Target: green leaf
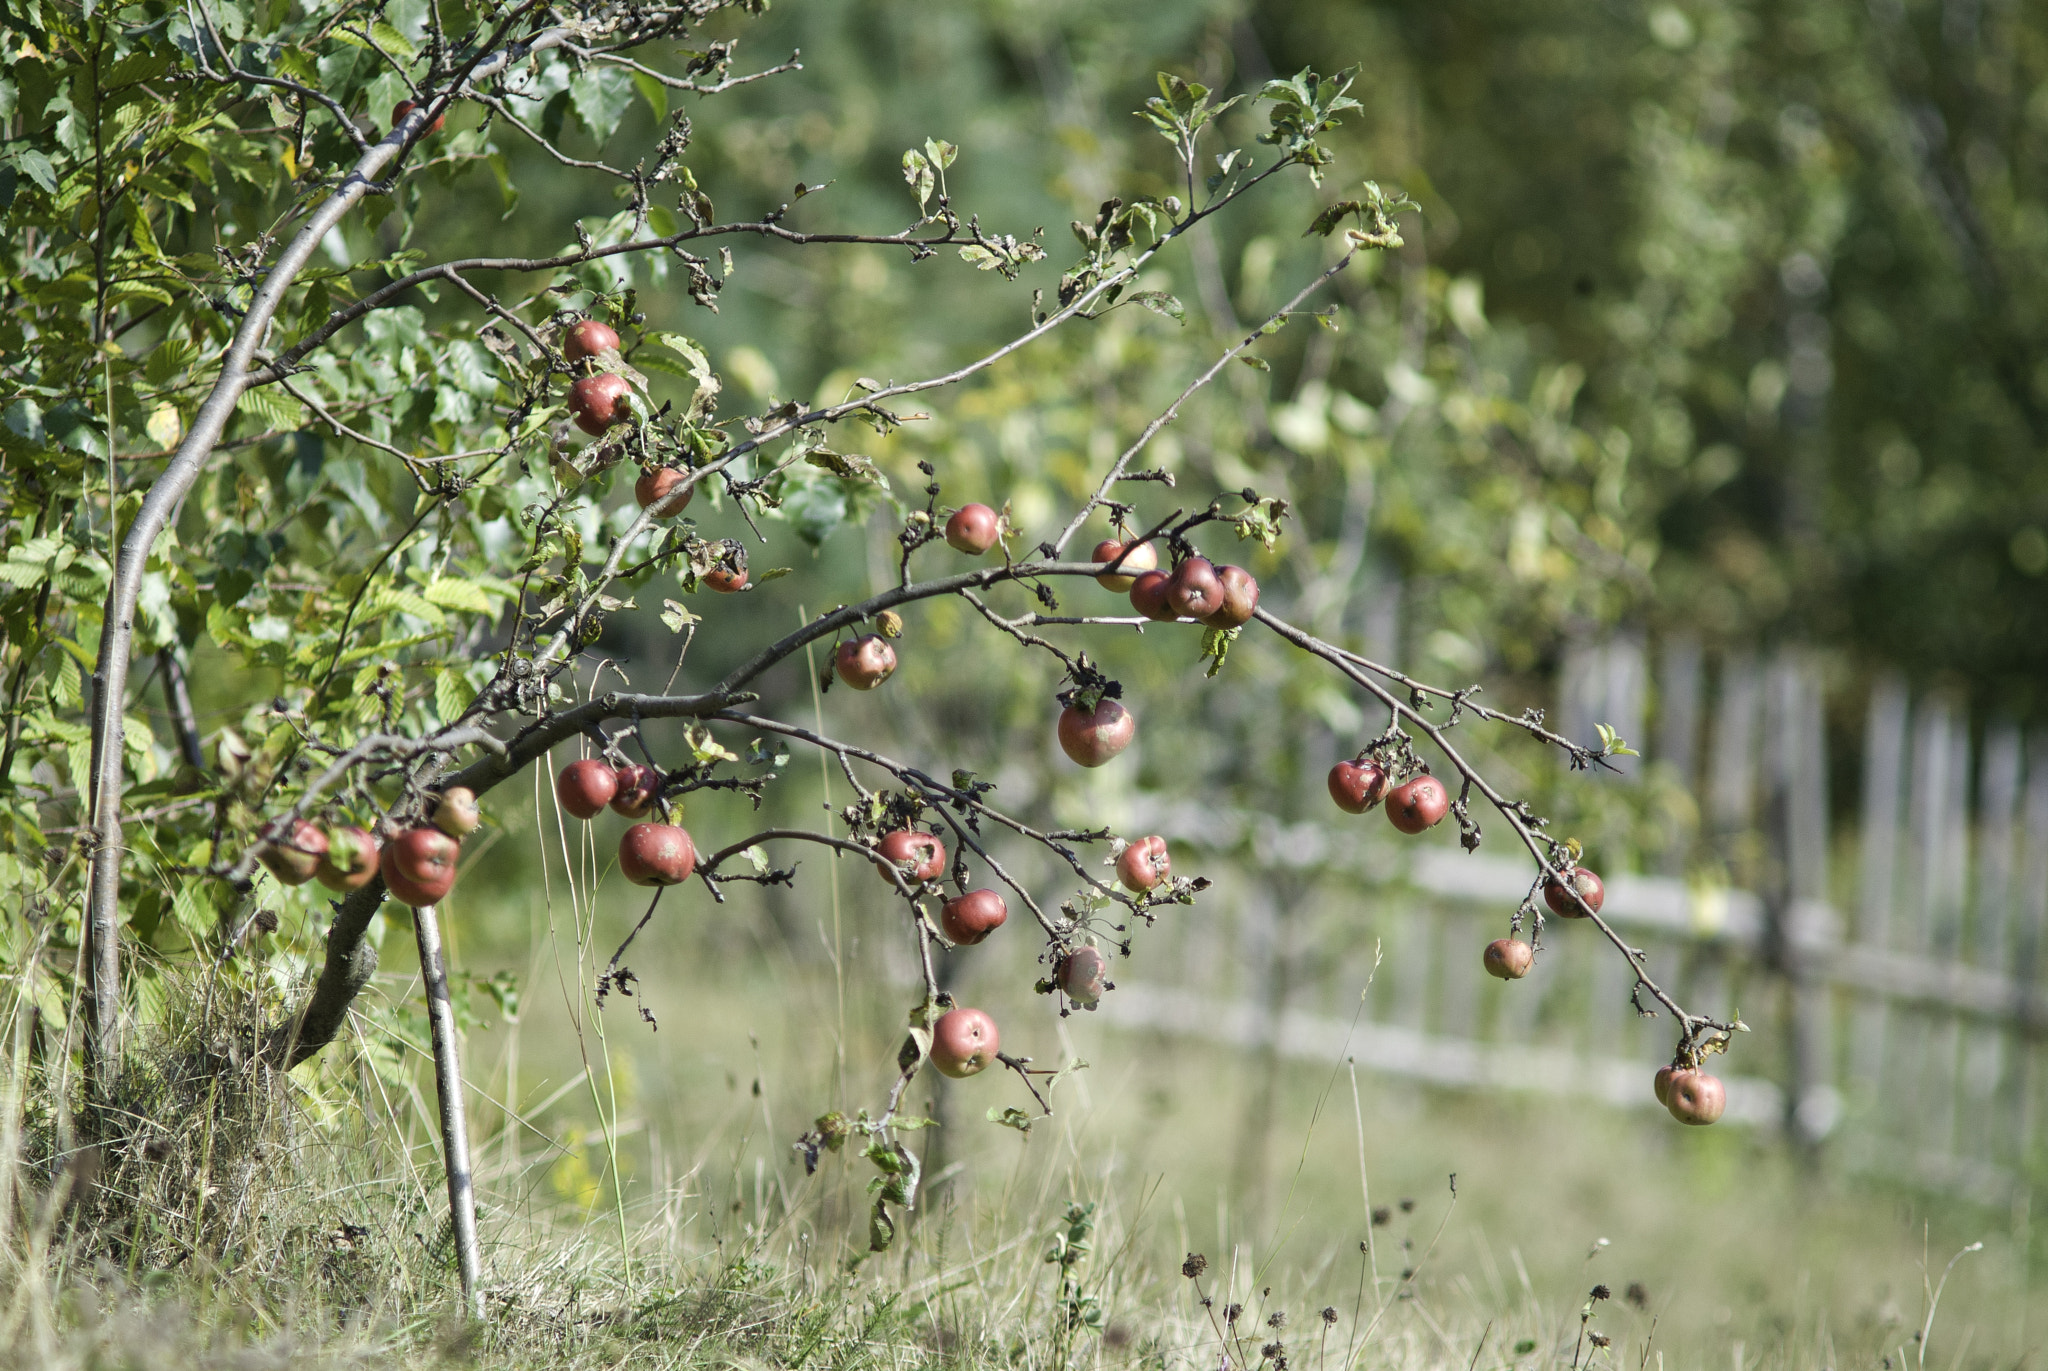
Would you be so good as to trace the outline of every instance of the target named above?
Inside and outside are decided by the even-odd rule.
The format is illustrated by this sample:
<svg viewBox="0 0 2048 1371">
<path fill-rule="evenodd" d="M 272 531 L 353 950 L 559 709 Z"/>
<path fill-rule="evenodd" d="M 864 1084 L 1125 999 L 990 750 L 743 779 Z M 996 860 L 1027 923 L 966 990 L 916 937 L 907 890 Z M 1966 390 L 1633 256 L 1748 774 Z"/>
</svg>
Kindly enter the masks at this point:
<svg viewBox="0 0 2048 1371">
<path fill-rule="evenodd" d="M 459 578 L 443 576 L 424 587 L 423 595 L 427 601 L 445 608 L 463 610 L 481 614 L 493 613 L 492 602 L 484 590 L 473 582 Z"/>
<path fill-rule="evenodd" d="M 1130 300 L 1152 311 L 1173 319 L 1179 323 L 1185 324 L 1186 309 L 1182 302 L 1172 295 L 1162 291 L 1144 291 L 1131 296 Z"/>
<path fill-rule="evenodd" d="M 58 186 L 55 170 L 49 158 L 39 150 L 29 147 L 21 147 L 12 154 L 13 165 L 46 193 L 55 194 Z"/>
<path fill-rule="evenodd" d="M 915 150 L 908 150 L 902 156 L 901 163 L 905 181 L 918 201 L 919 209 L 923 213 L 937 182 L 930 160 Z"/>
<path fill-rule="evenodd" d="M 991 1106 L 984 1116 L 990 1122 L 1014 1129 L 1022 1134 L 1028 1135 L 1035 1121 L 1022 1110 L 1014 1106 L 1000 1107 Z"/>
<path fill-rule="evenodd" d="M 1237 359 L 1241 363 L 1252 369 L 1263 372 L 1271 372 L 1270 364 L 1261 358 L 1248 354 L 1240 354 Z"/>
<path fill-rule="evenodd" d="M 572 77 L 569 83 L 570 101 L 577 118 L 591 137 L 601 145 L 607 142 L 619 126 L 633 95 L 633 84 L 621 69 L 610 67 L 591 67 Z"/>
<path fill-rule="evenodd" d="M 667 88 L 652 75 L 637 71 L 632 74 L 632 83 L 652 114 L 654 121 L 658 124 L 665 123 L 668 113 L 668 99 Z"/>
</svg>

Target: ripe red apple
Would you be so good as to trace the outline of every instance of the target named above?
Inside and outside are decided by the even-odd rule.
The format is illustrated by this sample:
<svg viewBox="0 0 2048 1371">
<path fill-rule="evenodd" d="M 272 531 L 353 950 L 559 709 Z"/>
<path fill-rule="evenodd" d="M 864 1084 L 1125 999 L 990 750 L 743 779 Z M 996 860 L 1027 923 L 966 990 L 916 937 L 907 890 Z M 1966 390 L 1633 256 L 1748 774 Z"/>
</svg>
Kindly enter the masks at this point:
<svg viewBox="0 0 2048 1371">
<path fill-rule="evenodd" d="M 1327 783 L 1332 800 L 1347 813 L 1358 814 L 1367 812 L 1381 801 L 1386 794 L 1389 777 L 1381 766 L 1371 760 L 1344 760 L 1334 765 L 1329 772 Z"/>
<path fill-rule="evenodd" d="M 1520 979 L 1528 973 L 1533 964 L 1533 949 L 1529 943 L 1514 939 L 1498 939 L 1488 944 L 1483 955 L 1484 966 L 1488 974 L 1503 980 Z"/>
<path fill-rule="evenodd" d="M 977 945 L 1007 920 L 1006 902 L 994 889 L 980 888 L 945 902 L 941 911 L 941 926 L 948 939 L 958 945 Z"/>
<path fill-rule="evenodd" d="M 474 792 L 463 786 L 453 786 L 444 791 L 434 807 L 431 821 L 434 826 L 451 837 L 459 839 L 475 831 L 481 824 L 480 810 Z"/>
<path fill-rule="evenodd" d="M 658 795 L 662 779 L 661 772 L 651 765 L 629 764 L 615 769 L 616 790 L 609 802 L 610 808 L 620 815 L 631 818 L 641 818 L 650 812 Z"/>
<path fill-rule="evenodd" d="M 1085 767 L 1099 767 L 1125 750 L 1134 738 L 1136 726 L 1135 717 L 1114 699 L 1101 699 L 1092 712 L 1086 712 L 1073 705 L 1066 706 L 1059 717 L 1057 731 L 1060 746 L 1073 761 Z"/>
<path fill-rule="evenodd" d="M 1099 1002 L 1107 986 L 1108 961 L 1098 949 L 1084 946 L 1074 949 L 1059 961 L 1055 974 L 1055 981 L 1071 1003 L 1080 1008 L 1093 1009 Z"/>
<path fill-rule="evenodd" d="M 1120 882 L 1128 889 L 1136 893 L 1146 893 L 1170 878 L 1170 861 L 1166 840 L 1157 834 L 1135 840 L 1128 845 L 1118 859 L 1116 868 Z"/>
<path fill-rule="evenodd" d="M 965 1078 L 977 1074 L 995 1062 L 999 1048 L 999 1034 L 991 1017 L 979 1009 L 955 1008 L 942 1016 L 933 1027 L 930 1057 L 933 1064 L 942 1074 L 955 1078 Z"/>
<path fill-rule="evenodd" d="M 590 435 L 601 435 L 611 426 L 628 418 L 631 410 L 631 386 L 622 375 L 607 372 L 578 379 L 570 387 L 567 403 L 578 427 Z"/>
<path fill-rule="evenodd" d="M 397 103 L 393 108 L 391 121 L 394 128 L 413 112 L 417 105 L 415 101 L 405 100 Z M 437 116 L 431 126 L 425 131 L 428 135 L 437 134 L 443 130 L 446 116 L 445 110 Z"/>
<path fill-rule="evenodd" d="M 1667 1083 L 1668 1111 L 1682 1123 L 1698 1126 L 1710 1125 L 1722 1117 L 1726 1104 L 1726 1090 L 1721 1080 L 1702 1070 L 1682 1069 L 1674 1072 Z"/>
<path fill-rule="evenodd" d="M 734 593 L 744 588 L 750 575 L 747 568 L 743 563 L 736 568 L 720 565 L 706 572 L 701 579 L 706 586 L 719 593 Z"/>
<path fill-rule="evenodd" d="M 1259 597 L 1259 587 L 1255 578 L 1243 568 L 1227 564 L 1216 568 L 1216 577 L 1222 588 L 1223 598 L 1219 607 L 1202 620 L 1207 626 L 1222 629 L 1239 627 L 1252 619 Z"/>
<path fill-rule="evenodd" d="M 1554 877 L 1546 878 L 1544 886 L 1545 903 L 1553 913 L 1566 918 L 1585 918 L 1585 913 L 1573 899 L 1566 883 Z M 1604 903 L 1604 885 L 1599 876 L 1588 868 L 1579 865 L 1570 874 L 1570 886 L 1575 888 L 1587 906 L 1597 913 Z"/>
<path fill-rule="evenodd" d="M 1672 1079 L 1681 1068 L 1668 1064 L 1659 1068 L 1653 1078 L 1653 1091 L 1659 1104 L 1669 1107 L 1669 1088 Z"/>
<path fill-rule="evenodd" d="M 617 771 L 610 765 L 597 759 L 583 759 L 569 764 L 559 773 L 556 785 L 557 795 L 562 807 L 577 818 L 591 819 L 604 809 L 618 791 Z"/>
<path fill-rule="evenodd" d="M 946 866 L 946 851 L 942 842 L 934 835 L 922 830 L 893 830 L 883 835 L 875 849 L 881 859 L 900 871 L 904 862 L 913 862 L 906 879 L 913 885 L 937 879 L 943 874 Z M 891 874 L 877 866 L 884 880 L 894 883 Z"/>
<path fill-rule="evenodd" d="M 893 649 L 880 635 L 868 634 L 841 643 L 835 653 L 834 666 L 838 675 L 847 685 L 859 690 L 872 690 L 888 679 L 897 667 L 897 658 Z"/>
<path fill-rule="evenodd" d="M 328 850 L 320 860 L 316 876 L 323 885 L 335 891 L 353 890 L 362 887 L 378 872 L 379 847 L 373 835 L 363 828 L 350 826 L 328 830 Z"/>
<path fill-rule="evenodd" d="M 1448 811 L 1450 800 L 1444 785 L 1434 777 L 1425 774 L 1416 777 L 1396 788 L 1386 798 L 1386 811 L 1390 820 L 1399 831 L 1411 835 L 1421 833 L 1438 823 Z"/>
<path fill-rule="evenodd" d="M 1140 573 L 1158 568 L 1158 555 L 1155 547 L 1149 542 L 1134 547 L 1123 559 L 1116 573 L 1099 575 L 1095 578 L 1104 588 L 1117 592 L 1129 592 Z M 1117 540 L 1103 540 L 1093 549 L 1092 560 L 1103 565 L 1114 561 L 1124 552 L 1125 544 Z"/>
<path fill-rule="evenodd" d="M 280 838 L 264 843 L 257 852 L 258 860 L 281 882 L 289 886 L 303 885 L 314 878 L 328 849 L 328 838 L 308 820 L 300 819 L 294 821 Z"/>
<path fill-rule="evenodd" d="M 690 835 L 678 826 L 656 823 L 637 823 L 628 828 L 621 838 L 619 850 L 619 869 L 630 883 L 642 886 L 670 886 L 686 881 L 695 869 L 696 853 Z"/>
<path fill-rule="evenodd" d="M 996 511 L 984 504 L 970 503 L 957 510 L 947 521 L 944 532 L 945 541 L 957 551 L 976 556 L 984 555 L 999 539 L 1000 519 Z"/>
<path fill-rule="evenodd" d="M 1215 567 L 1208 559 L 1197 556 L 1184 559 L 1172 576 L 1167 599 L 1168 606 L 1177 616 L 1203 620 L 1223 607 L 1224 587 Z"/>
<path fill-rule="evenodd" d="M 668 466 L 645 471 L 636 479 L 634 492 L 637 504 L 643 509 L 662 505 L 655 510 L 657 517 L 672 517 L 680 514 L 688 507 L 694 494 L 694 485 L 682 491 L 679 501 L 667 503 L 673 491 L 689 479 L 689 472 Z"/>
<path fill-rule="evenodd" d="M 389 892 L 400 903 L 413 907 L 436 904 L 447 895 L 455 881 L 460 844 L 439 829 L 426 827 L 410 829 L 400 834 L 382 850 L 380 868 Z"/>
<path fill-rule="evenodd" d="M 571 326 L 564 337 L 563 350 L 566 359 L 571 362 L 594 357 L 608 350 L 617 350 L 620 345 L 619 335 L 608 325 L 596 319 L 584 319 Z"/>
<path fill-rule="evenodd" d="M 1158 621 L 1170 621 L 1176 617 L 1176 612 L 1169 603 L 1173 579 L 1164 571 L 1150 570 L 1139 574 L 1130 588 L 1129 597 L 1134 609 L 1147 618 Z"/>
</svg>

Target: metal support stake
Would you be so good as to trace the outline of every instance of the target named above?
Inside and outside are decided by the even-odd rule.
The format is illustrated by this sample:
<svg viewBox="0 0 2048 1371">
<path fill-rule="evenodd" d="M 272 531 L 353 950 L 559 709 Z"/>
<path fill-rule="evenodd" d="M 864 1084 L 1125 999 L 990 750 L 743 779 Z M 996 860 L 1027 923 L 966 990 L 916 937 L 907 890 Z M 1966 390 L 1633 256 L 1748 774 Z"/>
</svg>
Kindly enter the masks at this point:
<svg viewBox="0 0 2048 1371">
<path fill-rule="evenodd" d="M 483 1318 L 480 1259 L 455 1020 L 450 996 L 435 907 L 425 904 L 414 909 L 419 959 L 427 994 L 443 1148 L 453 1234 L 456 1246 L 465 1308 L 473 1318 Z"/>
</svg>

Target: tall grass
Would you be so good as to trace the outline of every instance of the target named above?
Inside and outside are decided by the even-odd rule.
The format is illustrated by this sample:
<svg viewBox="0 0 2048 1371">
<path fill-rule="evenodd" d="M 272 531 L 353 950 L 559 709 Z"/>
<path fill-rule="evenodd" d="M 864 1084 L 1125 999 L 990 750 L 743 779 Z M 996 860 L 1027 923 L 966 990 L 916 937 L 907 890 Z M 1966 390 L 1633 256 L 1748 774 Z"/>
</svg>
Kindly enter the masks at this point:
<svg viewBox="0 0 2048 1371">
<path fill-rule="evenodd" d="M 250 1050 L 281 996 L 215 975 L 171 984 L 98 1118 L 57 1111 L 69 1055 L 17 998 L 7 1019 L 7 1208 L 0 1364 L 45 1367 L 424 1366 L 465 1359 L 501 1366 L 1142 1367 L 1168 1371 L 1627 1368 L 2015 1368 L 2032 1356 L 2045 1300 L 2026 1212 L 1992 1214 L 1805 1171 L 1770 1139 L 1733 1129 L 1677 1130 L 1562 1101 L 1452 1096 L 1356 1075 L 1343 1061 L 1297 1066 L 1041 1014 L 1003 977 L 964 976 L 959 988 L 1018 1024 L 1017 1045 L 1047 1060 L 1088 1059 L 1026 1136 L 982 1121 L 990 1105 L 1015 1103 L 1008 1079 L 917 1080 L 912 1103 L 944 1125 L 923 1136 L 930 1180 L 887 1254 L 866 1251 L 867 1165 L 841 1154 L 806 1177 L 788 1145 L 818 1111 L 873 1102 L 887 1084 L 904 993 L 854 899 L 838 942 L 783 937 L 759 902 L 737 900 L 710 926 L 679 913 L 639 962 L 658 1032 L 614 998 L 604 1040 L 587 994 L 594 949 L 639 911 L 604 893 L 587 850 L 549 876 L 522 939 L 498 945 L 453 901 L 459 972 L 516 959 L 528 993 L 516 1023 L 473 995 L 468 1061 L 489 1300 L 481 1327 L 459 1319 L 424 1042 L 405 1013 L 418 991 L 398 936 L 357 1032 L 313 1066 L 281 1078 Z"/>
</svg>

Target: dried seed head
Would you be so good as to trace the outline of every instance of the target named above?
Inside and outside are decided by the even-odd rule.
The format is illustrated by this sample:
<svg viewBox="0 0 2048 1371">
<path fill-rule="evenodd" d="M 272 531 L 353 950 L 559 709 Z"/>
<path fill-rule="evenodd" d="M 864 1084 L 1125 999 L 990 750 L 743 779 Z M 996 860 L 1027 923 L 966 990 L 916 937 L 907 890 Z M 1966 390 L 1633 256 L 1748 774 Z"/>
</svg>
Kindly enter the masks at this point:
<svg viewBox="0 0 2048 1371">
<path fill-rule="evenodd" d="M 1234 1324 L 1242 1314 L 1243 1308 L 1242 1303 L 1231 1303 L 1225 1309 L 1225 1319 L 1227 1323 Z"/>
<path fill-rule="evenodd" d="M 1285 1326 L 1287 1317 L 1284 1311 L 1275 1311 L 1266 1321 L 1268 1326 L 1276 1330 Z"/>
<path fill-rule="evenodd" d="M 1207 1262 L 1206 1257 L 1202 1254 L 1190 1252 L 1181 1266 L 1183 1276 L 1192 1280 L 1200 1277 L 1206 1269 Z"/>
<path fill-rule="evenodd" d="M 1594 1286 L 1591 1292 L 1591 1298 L 1596 1301 L 1605 1300 L 1611 1298 L 1611 1291 L 1604 1283 Z"/>
<path fill-rule="evenodd" d="M 1611 1343 L 1611 1338 L 1605 1334 L 1594 1332 L 1589 1335 L 1589 1339 L 1595 1348 L 1607 1348 Z"/>
<path fill-rule="evenodd" d="M 1384 1226 L 1390 1222 L 1392 1214 L 1391 1208 L 1383 1206 L 1372 1209 L 1371 1222 L 1374 1227 Z"/>
<path fill-rule="evenodd" d="M 1649 1294 L 1644 1284 L 1638 1280 L 1629 1284 L 1624 1293 L 1624 1298 L 1633 1306 L 1639 1309 L 1647 1308 L 1649 1301 Z"/>
<path fill-rule="evenodd" d="M 1321 1312 L 1320 1316 L 1325 1325 L 1334 1325 L 1338 1320 L 1338 1311 L 1332 1306 L 1326 1306 Z"/>
</svg>

